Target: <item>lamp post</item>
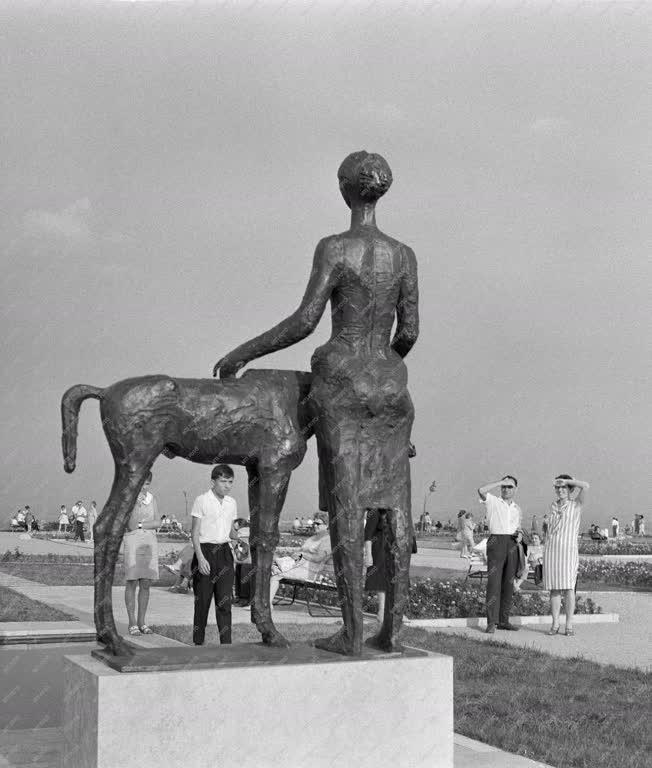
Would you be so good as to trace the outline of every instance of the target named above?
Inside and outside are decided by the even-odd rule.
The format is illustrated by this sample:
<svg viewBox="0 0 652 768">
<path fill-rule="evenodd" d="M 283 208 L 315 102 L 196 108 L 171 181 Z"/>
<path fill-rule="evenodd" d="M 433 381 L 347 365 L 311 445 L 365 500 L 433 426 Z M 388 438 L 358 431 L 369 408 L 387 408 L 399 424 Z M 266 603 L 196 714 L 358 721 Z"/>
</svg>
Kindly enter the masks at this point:
<svg viewBox="0 0 652 768">
<path fill-rule="evenodd" d="M 436 490 L 436 482 L 434 479 L 429 487 L 429 489 L 424 496 L 423 510 L 422 515 L 422 520 L 425 516 L 426 512 L 427 500 L 430 494 L 434 493 Z"/>
</svg>

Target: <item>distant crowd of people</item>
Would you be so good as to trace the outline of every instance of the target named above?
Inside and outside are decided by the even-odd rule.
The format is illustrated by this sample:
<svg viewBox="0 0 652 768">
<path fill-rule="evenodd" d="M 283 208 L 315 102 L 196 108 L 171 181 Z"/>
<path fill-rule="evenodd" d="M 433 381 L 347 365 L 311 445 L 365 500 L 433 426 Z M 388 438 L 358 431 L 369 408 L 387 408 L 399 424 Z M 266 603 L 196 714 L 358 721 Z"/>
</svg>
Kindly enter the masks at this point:
<svg viewBox="0 0 652 768">
<path fill-rule="evenodd" d="M 86 541 L 86 536 L 91 542 L 93 539 L 93 529 L 99 513 L 97 507 L 96 501 L 91 501 L 88 510 L 81 499 L 76 501 L 68 512 L 66 505 L 61 505 L 56 522 L 58 533 L 73 533 L 73 540 Z M 39 520 L 31 510 L 30 505 L 20 508 L 11 518 L 10 525 L 11 531 L 36 532 L 42 530 L 45 521 Z M 156 527 L 159 532 L 172 532 L 177 531 L 183 533 L 183 526 L 175 516 L 161 515 Z"/>
</svg>

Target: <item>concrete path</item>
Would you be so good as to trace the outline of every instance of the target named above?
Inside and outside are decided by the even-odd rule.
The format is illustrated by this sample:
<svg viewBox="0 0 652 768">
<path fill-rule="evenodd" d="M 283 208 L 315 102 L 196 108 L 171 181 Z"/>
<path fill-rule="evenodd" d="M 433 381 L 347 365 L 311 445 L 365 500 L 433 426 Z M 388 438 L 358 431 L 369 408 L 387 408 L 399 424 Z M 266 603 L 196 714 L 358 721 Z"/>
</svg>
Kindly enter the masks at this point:
<svg viewBox="0 0 652 768">
<path fill-rule="evenodd" d="M 495 640 L 522 647 L 531 648 L 562 657 L 582 657 L 595 662 L 627 668 L 633 667 L 652 672 L 652 594 L 639 592 L 600 592 L 578 593 L 584 596 L 589 596 L 607 612 L 619 613 L 620 619 L 619 623 L 599 624 L 575 624 L 575 637 L 563 636 L 564 622 L 562 618 L 562 629 L 559 635 L 548 637 L 549 626 L 524 626 L 518 632 L 498 631 L 492 635 L 487 635 L 482 629 L 465 627 L 446 628 L 438 630 L 447 634 L 459 634 L 481 641 Z"/>
</svg>

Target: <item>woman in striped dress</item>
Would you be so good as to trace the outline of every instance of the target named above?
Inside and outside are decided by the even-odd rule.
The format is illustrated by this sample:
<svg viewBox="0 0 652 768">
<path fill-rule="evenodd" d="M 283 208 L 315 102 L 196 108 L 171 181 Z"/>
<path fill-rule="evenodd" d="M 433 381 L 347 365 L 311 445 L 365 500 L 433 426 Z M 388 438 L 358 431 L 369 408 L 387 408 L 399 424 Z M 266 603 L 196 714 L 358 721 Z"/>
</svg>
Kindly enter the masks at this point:
<svg viewBox="0 0 652 768">
<path fill-rule="evenodd" d="M 551 506 L 549 516 L 549 527 L 543 555 L 544 588 L 550 590 L 552 625 L 549 635 L 556 635 L 559 631 L 559 625 L 562 595 L 564 597 L 566 620 L 565 634 L 570 637 L 574 634 L 572 623 L 575 607 L 575 589 L 579 561 L 578 544 L 583 491 L 589 488 L 588 483 L 574 479 L 569 475 L 563 474 L 556 477 L 554 484 L 556 499 Z"/>
</svg>

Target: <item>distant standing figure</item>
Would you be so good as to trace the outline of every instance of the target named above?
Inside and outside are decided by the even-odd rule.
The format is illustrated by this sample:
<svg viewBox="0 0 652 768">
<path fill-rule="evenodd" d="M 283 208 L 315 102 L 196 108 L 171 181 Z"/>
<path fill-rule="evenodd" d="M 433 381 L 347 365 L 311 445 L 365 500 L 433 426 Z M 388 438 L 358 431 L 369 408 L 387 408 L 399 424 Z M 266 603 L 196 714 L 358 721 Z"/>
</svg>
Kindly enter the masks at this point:
<svg viewBox="0 0 652 768">
<path fill-rule="evenodd" d="M 537 537 L 539 533 L 538 526 L 538 522 L 536 514 L 533 514 L 531 524 L 531 535 L 537 535 Z"/>
<path fill-rule="evenodd" d="M 645 536 L 645 525 L 644 516 L 640 514 L 639 519 L 639 535 L 644 536 Z"/>
<path fill-rule="evenodd" d="M 88 520 L 89 538 L 91 541 L 94 539 L 93 528 L 96 522 L 98 514 L 96 502 L 93 500 L 91 503 L 90 509 L 88 513 Z"/>
<path fill-rule="evenodd" d="M 129 622 L 129 635 L 151 634 L 152 630 L 147 625 L 145 620 L 150 594 L 151 580 L 158 580 L 158 547 L 156 533 L 158 513 L 156 501 L 149 489 L 153 477 L 150 471 L 144 482 L 129 520 L 124 540 L 125 583 L 125 601 Z M 138 593 L 136 611 L 136 593 L 137 589 Z"/>
<path fill-rule="evenodd" d="M 558 635 L 562 592 L 564 596 L 566 617 L 566 635 L 570 636 L 574 634 L 572 625 L 575 606 L 575 590 L 579 562 L 578 539 L 581 517 L 583 491 L 589 488 L 588 483 L 573 479 L 569 474 L 563 474 L 556 477 L 554 483 L 556 499 L 551 506 L 549 535 L 544 545 L 543 565 L 544 588 L 550 591 L 552 622 L 550 635 Z"/>
<path fill-rule="evenodd" d="M 301 522 L 299 518 L 295 516 L 292 527 L 295 533 L 299 531 L 301 527 Z"/>
<path fill-rule="evenodd" d="M 544 540 L 547 538 L 549 527 L 549 521 L 548 514 L 544 514 L 542 522 L 542 533 Z"/>
<path fill-rule="evenodd" d="M 612 537 L 615 538 L 618 536 L 619 528 L 619 522 L 617 518 L 616 517 L 612 517 L 611 526 Z"/>
<path fill-rule="evenodd" d="M 58 520 L 59 529 L 58 527 L 59 532 L 67 532 L 69 521 L 67 510 L 65 505 L 61 505 Z"/>
<path fill-rule="evenodd" d="M 460 557 L 470 559 L 472 555 L 472 551 L 475 543 L 473 534 L 474 528 L 474 523 L 472 513 L 464 511 L 464 514 L 461 518 L 461 548 Z"/>
<path fill-rule="evenodd" d="M 84 527 L 87 517 L 87 511 L 84 507 L 82 501 L 78 500 L 71 510 L 72 514 L 75 534 L 74 535 L 73 540 L 81 539 L 81 542 L 85 542 Z"/>
<path fill-rule="evenodd" d="M 27 530 L 26 515 L 25 509 L 20 509 L 17 513 L 15 518 L 17 522 L 19 528 L 23 528 L 25 531 Z"/>
</svg>

